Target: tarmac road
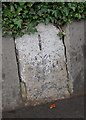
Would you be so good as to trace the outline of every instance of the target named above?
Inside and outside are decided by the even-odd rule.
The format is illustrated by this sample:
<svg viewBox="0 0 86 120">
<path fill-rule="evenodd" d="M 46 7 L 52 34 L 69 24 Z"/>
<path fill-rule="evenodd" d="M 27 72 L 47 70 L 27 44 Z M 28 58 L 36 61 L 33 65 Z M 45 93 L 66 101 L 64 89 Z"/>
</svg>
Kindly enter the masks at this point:
<svg viewBox="0 0 86 120">
<path fill-rule="evenodd" d="M 50 106 L 52 103 L 44 104 L 46 105 L 41 105 L 33 107 L 23 107 L 19 109 L 17 109 L 13 111 L 3 112 L 2 117 L 3 115 L 3 119 L 8 118 L 84 118 L 84 97 L 82 96 L 78 96 L 76 97 L 76 96 L 69 99 L 60 100 L 55 102 L 54 102 L 56 105 L 56 107 L 52 109 L 50 109 Z"/>
</svg>

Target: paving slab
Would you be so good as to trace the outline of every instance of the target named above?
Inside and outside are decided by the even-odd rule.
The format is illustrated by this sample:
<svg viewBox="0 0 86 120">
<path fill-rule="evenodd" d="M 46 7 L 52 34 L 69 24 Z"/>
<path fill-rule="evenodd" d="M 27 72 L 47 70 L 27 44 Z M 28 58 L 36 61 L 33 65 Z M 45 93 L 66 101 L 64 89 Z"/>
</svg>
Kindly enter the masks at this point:
<svg viewBox="0 0 86 120">
<path fill-rule="evenodd" d="M 19 107 L 20 101 L 20 86 L 18 74 L 17 65 L 16 58 L 15 54 L 14 41 L 12 38 L 6 37 L 7 38 L 3 37 L 2 40 L 2 53 L 3 51 L 2 60 L 2 108 L 5 112 L 5 110 L 10 110 L 15 109 L 18 105 Z"/>
<path fill-rule="evenodd" d="M 67 64 L 69 72 L 69 73 L 71 76 L 73 81 L 73 85 L 74 93 L 77 94 L 84 93 L 84 57 L 85 59 L 84 55 L 85 41 L 85 23 L 86 21 L 82 20 L 83 21 L 75 21 L 70 24 L 69 24 L 65 27 L 66 35 L 64 39 L 66 47 L 67 53 Z"/>
</svg>

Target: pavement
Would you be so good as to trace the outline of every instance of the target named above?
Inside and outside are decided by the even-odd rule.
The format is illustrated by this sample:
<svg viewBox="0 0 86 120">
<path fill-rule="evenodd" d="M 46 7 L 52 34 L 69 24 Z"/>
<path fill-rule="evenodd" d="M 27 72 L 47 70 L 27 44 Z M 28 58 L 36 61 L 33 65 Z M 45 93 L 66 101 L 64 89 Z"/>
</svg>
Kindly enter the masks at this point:
<svg viewBox="0 0 86 120">
<path fill-rule="evenodd" d="M 18 105 L 20 104 L 20 91 L 19 80 L 18 76 L 17 65 L 15 55 L 14 45 L 14 41 L 9 39 L 10 38 L 3 38 L 2 42 L 3 50 L 2 49 L 3 53 L 2 60 L 3 61 L 2 68 L 3 68 L 2 73 L 3 83 L 2 88 L 3 86 L 3 92 L 2 96 L 3 102 L 2 100 L 3 107 L 1 107 L 5 110 L 7 109 L 8 111 L 3 111 L 2 114 L 3 119 L 12 118 L 47 118 L 84 118 L 84 97 L 82 96 L 76 96 L 72 97 L 69 99 L 59 100 L 54 102 L 56 105 L 56 107 L 52 109 L 49 108 L 52 103 L 53 105 L 53 102 L 33 107 L 28 106 L 28 107 Z M 83 92 L 83 89 L 86 89 L 83 85 L 84 81 L 83 82 L 82 77 L 78 76 L 74 82 L 74 91 L 76 94 L 80 94 L 78 93 Z M 85 51 L 86 45 L 85 43 L 83 51 L 84 49 Z M 86 53 L 84 56 L 86 62 Z M 11 110 L 12 108 L 14 109 L 15 107 L 15 110 Z M 85 73 L 86 71 L 86 66 L 85 68 Z M 16 108 L 19 106 L 20 106 L 20 108 Z M 72 64 L 76 66 L 74 63 Z M 76 72 L 78 70 L 77 68 Z M 79 37 L 78 34 L 77 36 Z M 1 87 L 1 82 L 0 85 Z M 73 40 L 75 40 L 74 38 Z M 1 93 L 1 89 L 0 91 Z M 81 32 L 81 29 L 80 30 Z"/>
<path fill-rule="evenodd" d="M 80 95 L 82 96 L 74 96 L 70 98 L 62 100 L 60 100 L 50 103 L 37 106 L 33 107 L 22 107 L 18 109 L 12 111 L 4 112 L 2 113 L 3 119 L 3 120 L 7 118 L 81 118 L 79 119 L 84 118 L 84 96 Z M 55 103 L 56 107 L 52 109 L 50 109 L 50 105 L 52 104 Z"/>
<path fill-rule="evenodd" d="M 20 84 L 19 80 L 18 71 L 16 59 L 15 52 L 14 40 L 12 38 L 8 37 L 5 38 L 4 36 L 2 39 L 2 47 L 3 45 L 2 50 L 3 51 L 2 58 L 2 62 L 3 60 L 2 65 L 2 101 L 3 99 L 2 104 L 2 109 L 7 110 L 17 108 L 15 107 L 19 106 L 20 100 Z"/>
</svg>

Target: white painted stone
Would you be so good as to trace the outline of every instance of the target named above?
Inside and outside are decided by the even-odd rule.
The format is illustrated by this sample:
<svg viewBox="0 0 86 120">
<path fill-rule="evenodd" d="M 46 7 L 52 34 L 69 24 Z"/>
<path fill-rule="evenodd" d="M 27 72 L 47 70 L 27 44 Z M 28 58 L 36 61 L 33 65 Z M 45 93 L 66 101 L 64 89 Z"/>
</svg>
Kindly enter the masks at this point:
<svg viewBox="0 0 86 120">
<path fill-rule="evenodd" d="M 48 102 L 54 100 L 60 99 L 65 97 L 69 97 L 69 93 L 67 87 L 67 75 L 65 62 L 64 47 L 63 43 L 62 42 L 57 35 L 59 31 L 56 27 L 51 24 L 47 25 L 41 24 L 40 23 L 37 27 L 38 32 L 33 35 L 34 34 L 28 35 L 24 35 L 23 37 L 19 38 L 16 39 L 16 46 L 19 53 L 20 70 L 22 81 L 24 81 L 26 83 L 27 91 L 27 98 L 29 102 L 33 102 L 33 104 L 37 104 L 42 103 L 46 101 Z M 41 39 L 41 49 L 40 51 L 39 42 Z M 40 38 L 37 36 L 40 35 Z"/>
</svg>

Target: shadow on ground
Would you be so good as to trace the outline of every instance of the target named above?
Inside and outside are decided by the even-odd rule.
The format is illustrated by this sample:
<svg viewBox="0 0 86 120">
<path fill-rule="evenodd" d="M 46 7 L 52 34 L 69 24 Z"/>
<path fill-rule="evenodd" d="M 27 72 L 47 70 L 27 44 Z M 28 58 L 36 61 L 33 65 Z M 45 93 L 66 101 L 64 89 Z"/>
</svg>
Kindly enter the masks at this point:
<svg viewBox="0 0 86 120">
<path fill-rule="evenodd" d="M 49 108 L 52 103 L 44 104 L 46 105 L 41 105 L 33 107 L 22 107 L 19 109 L 17 109 L 13 111 L 3 112 L 3 119 L 8 118 L 84 118 L 84 97 L 82 96 L 78 96 L 76 97 L 76 96 L 69 99 L 61 100 L 54 102 L 56 104 L 56 108 L 51 109 Z"/>
</svg>

